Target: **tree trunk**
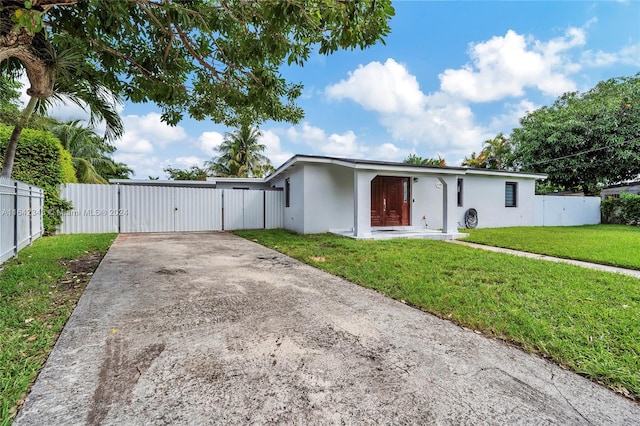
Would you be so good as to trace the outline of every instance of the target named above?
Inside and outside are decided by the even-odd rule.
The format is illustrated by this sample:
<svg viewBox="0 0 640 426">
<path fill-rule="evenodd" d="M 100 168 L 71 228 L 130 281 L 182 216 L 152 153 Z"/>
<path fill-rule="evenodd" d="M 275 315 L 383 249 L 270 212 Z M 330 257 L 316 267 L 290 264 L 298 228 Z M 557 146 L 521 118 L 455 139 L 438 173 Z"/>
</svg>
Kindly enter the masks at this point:
<svg viewBox="0 0 640 426">
<path fill-rule="evenodd" d="M 0 177 L 7 178 L 11 178 L 17 145 L 21 134 L 24 127 L 27 123 L 36 107 L 38 100 L 36 97 L 31 97 L 28 104 L 23 111 L 19 120 L 15 125 L 8 144 L 4 154 L 4 161 L 2 171 Z"/>
</svg>

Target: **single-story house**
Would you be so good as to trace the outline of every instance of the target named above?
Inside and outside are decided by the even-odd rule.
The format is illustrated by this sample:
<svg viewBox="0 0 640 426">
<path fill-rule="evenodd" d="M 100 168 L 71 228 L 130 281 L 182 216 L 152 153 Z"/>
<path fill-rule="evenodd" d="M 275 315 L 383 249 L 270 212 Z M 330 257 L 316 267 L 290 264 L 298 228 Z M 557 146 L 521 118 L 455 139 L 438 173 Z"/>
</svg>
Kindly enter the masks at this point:
<svg viewBox="0 0 640 426">
<path fill-rule="evenodd" d="M 372 231 L 425 228 L 440 230 L 443 234 L 456 235 L 458 228 L 465 228 L 465 219 L 475 221 L 478 227 L 535 226 L 535 180 L 547 178 L 544 174 L 523 173 L 456 167 L 423 166 L 404 163 L 350 159 L 296 154 L 265 179 L 209 178 L 218 188 L 281 189 L 285 192 L 284 228 L 303 234 L 329 232 L 338 232 L 358 238 L 371 238 Z"/>
</svg>

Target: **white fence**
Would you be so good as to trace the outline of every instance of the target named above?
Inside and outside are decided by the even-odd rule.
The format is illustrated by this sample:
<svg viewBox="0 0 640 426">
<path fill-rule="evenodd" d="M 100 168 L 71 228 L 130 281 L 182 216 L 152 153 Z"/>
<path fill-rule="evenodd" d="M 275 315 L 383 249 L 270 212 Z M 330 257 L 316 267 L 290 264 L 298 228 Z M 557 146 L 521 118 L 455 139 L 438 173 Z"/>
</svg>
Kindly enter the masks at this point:
<svg viewBox="0 0 640 426">
<path fill-rule="evenodd" d="M 245 229 L 271 229 L 283 227 L 284 213 L 284 196 L 282 191 L 249 190 L 163 186 L 67 184 L 61 188 L 61 197 L 72 202 L 73 210 L 63 215 L 63 223 L 58 231 L 62 234 L 120 232 L 124 233 L 145 232 L 213 231 Z"/>
<path fill-rule="evenodd" d="M 16 255 L 23 248 L 43 234 L 43 224 L 42 220 L 44 195 L 42 189 L 31 185 L 5 178 L 0 178 L 0 263 Z"/>
<path fill-rule="evenodd" d="M 599 197 L 557 196 L 535 196 L 535 212 L 536 226 L 574 226 L 594 224 L 599 224 L 601 220 L 600 205 L 601 199 Z"/>
</svg>

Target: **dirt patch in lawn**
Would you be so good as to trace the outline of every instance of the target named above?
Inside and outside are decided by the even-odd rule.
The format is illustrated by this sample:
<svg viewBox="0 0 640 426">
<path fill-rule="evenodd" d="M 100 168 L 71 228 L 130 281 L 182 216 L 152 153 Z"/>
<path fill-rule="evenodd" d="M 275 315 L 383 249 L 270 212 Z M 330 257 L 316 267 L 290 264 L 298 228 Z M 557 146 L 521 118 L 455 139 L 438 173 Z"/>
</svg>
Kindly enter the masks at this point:
<svg viewBox="0 0 640 426">
<path fill-rule="evenodd" d="M 50 318 L 59 315 L 60 308 L 64 308 L 73 310 L 102 259 L 104 255 L 98 252 L 90 252 L 81 258 L 69 260 L 65 258 L 59 262 L 67 270 L 63 278 L 59 279 L 53 287 L 51 295 L 51 306 L 48 312 L 40 316 L 40 318 Z"/>
</svg>

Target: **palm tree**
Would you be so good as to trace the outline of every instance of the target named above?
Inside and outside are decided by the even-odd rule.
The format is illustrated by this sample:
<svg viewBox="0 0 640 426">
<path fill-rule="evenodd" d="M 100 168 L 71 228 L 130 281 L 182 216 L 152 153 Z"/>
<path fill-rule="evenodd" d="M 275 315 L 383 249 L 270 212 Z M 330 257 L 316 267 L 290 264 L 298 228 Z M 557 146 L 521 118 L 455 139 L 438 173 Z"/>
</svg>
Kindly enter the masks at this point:
<svg viewBox="0 0 640 426">
<path fill-rule="evenodd" d="M 439 154 L 437 158 L 423 158 L 414 154 L 409 154 L 409 156 L 403 160 L 404 163 L 411 164 L 419 165 L 438 166 L 442 167 L 446 166 L 446 161 Z"/>
<path fill-rule="evenodd" d="M 478 168 L 497 169 L 503 169 L 507 168 L 510 155 L 512 151 L 511 140 L 503 135 L 501 132 L 495 138 L 484 141 L 482 151 L 476 156 L 474 151 L 469 159 L 465 157 L 462 166 Z"/>
<path fill-rule="evenodd" d="M 118 107 L 123 103 L 118 97 L 101 84 L 101 75 L 92 65 L 85 61 L 83 56 L 69 48 L 57 51 L 50 44 L 48 54 L 55 81 L 53 83 L 53 93 L 50 98 L 41 98 L 32 96 L 20 116 L 15 125 L 4 155 L 4 161 L 1 176 L 9 178 L 12 172 L 16 149 L 21 134 L 34 112 L 44 115 L 51 106 L 54 99 L 64 103 L 73 102 L 81 107 L 90 114 L 89 126 L 93 126 L 103 120 L 106 124 L 105 139 L 109 141 L 121 137 L 123 133 L 123 125 L 118 112 Z M 20 71 L 22 66 L 19 61 L 6 60 L 0 72 L 5 76 L 14 76 Z"/>
<path fill-rule="evenodd" d="M 106 184 L 108 183 L 107 179 L 100 174 L 97 170 L 105 170 L 116 171 L 116 165 L 111 158 L 107 157 L 104 152 L 111 152 L 110 146 L 90 129 L 81 125 L 80 120 L 75 120 L 67 123 L 56 125 L 51 129 L 51 133 L 59 139 L 63 147 L 71 154 L 72 160 L 76 173 L 76 177 L 79 183 Z"/>
<path fill-rule="evenodd" d="M 261 153 L 266 149 L 265 145 L 259 143 L 258 140 L 262 134 L 258 129 L 244 125 L 232 133 L 225 133 L 225 137 L 222 143 L 218 149 L 221 155 L 214 160 L 205 163 L 215 176 L 252 177 L 261 177 L 266 170 L 263 166 L 271 164 L 269 159 Z"/>
</svg>

